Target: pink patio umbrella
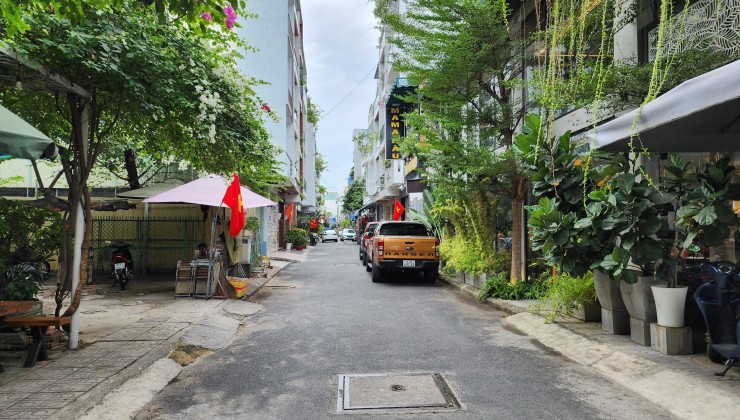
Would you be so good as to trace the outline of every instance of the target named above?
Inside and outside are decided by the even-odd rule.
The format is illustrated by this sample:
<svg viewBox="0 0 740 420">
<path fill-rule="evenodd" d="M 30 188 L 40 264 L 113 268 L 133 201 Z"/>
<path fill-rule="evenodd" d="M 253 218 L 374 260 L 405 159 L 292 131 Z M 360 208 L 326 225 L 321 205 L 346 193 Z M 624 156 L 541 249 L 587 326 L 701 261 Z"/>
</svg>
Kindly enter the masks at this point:
<svg viewBox="0 0 740 420">
<path fill-rule="evenodd" d="M 179 203 L 196 204 L 220 207 L 228 207 L 222 201 L 229 182 L 220 176 L 216 175 L 210 175 L 177 187 L 143 200 L 144 203 Z M 272 206 L 277 205 L 277 203 L 269 199 L 257 194 L 242 186 L 241 189 L 242 199 L 245 209 Z"/>
</svg>

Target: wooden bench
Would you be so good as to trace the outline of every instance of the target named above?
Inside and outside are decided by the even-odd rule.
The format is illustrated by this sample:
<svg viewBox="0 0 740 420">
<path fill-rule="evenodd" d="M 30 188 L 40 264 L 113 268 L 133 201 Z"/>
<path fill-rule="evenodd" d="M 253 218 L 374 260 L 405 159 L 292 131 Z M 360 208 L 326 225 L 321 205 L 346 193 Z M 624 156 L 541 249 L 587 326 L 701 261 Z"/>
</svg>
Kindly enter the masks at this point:
<svg viewBox="0 0 740 420">
<path fill-rule="evenodd" d="M 62 316 L 58 317 L 50 316 L 31 316 L 29 317 L 12 317 L 6 318 L 2 321 L 2 325 L 16 327 L 29 327 L 32 333 L 33 341 L 29 347 L 29 351 L 25 362 L 24 367 L 33 367 L 37 360 L 49 360 L 44 342 L 47 329 L 52 326 L 60 328 L 71 323 L 71 316 Z"/>
</svg>

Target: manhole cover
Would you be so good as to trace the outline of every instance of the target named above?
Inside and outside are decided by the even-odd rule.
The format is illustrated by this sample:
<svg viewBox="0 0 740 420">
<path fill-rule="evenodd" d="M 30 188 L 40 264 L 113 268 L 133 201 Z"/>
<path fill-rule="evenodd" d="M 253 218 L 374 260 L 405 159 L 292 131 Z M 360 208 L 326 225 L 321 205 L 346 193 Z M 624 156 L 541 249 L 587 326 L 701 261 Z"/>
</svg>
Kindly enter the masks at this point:
<svg viewBox="0 0 740 420">
<path fill-rule="evenodd" d="M 454 409 L 459 408 L 459 404 L 442 377 L 439 373 L 406 373 L 402 374 L 363 374 L 339 375 L 338 404 L 338 412 L 345 412 L 357 410 L 396 410 L 419 409 Z"/>
</svg>

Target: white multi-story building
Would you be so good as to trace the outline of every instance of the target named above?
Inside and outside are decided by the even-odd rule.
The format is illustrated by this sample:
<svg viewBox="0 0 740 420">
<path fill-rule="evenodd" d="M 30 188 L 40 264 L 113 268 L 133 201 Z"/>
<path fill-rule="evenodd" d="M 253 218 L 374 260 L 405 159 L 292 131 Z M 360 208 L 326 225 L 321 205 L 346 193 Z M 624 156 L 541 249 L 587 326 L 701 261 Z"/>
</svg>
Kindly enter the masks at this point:
<svg viewBox="0 0 740 420">
<path fill-rule="evenodd" d="M 418 105 L 406 103 L 397 98 L 413 91 L 415 87 L 409 85 L 407 79 L 389 61 L 395 47 L 388 40 L 393 35 L 391 27 L 383 26 L 378 47 L 379 52 L 378 65 L 375 77 L 377 84 L 375 98 L 369 109 L 367 130 L 354 129 L 353 138 L 355 145 L 355 177 L 365 177 L 365 189 L 364 206 L 359 213 L 371 220 L 389 220 L 392 215 L 392 210 L 395 199 L 399 199 L 406 208 L 420 206 L 417 197 L 425 187 L 415 175 L 416 161 L 406 162 L 392 141 L 393 134 L 405 135 L 405 126 L 403 122 L 403 114 Z M 398 1 L 390 4 L 395 13 L 401 14 L 406 11 L 405 1 Z M 414 191 L 410 195 L 407 178 L 412 181 Z"/>
<path fill-rule="evenodd" d="M 278 194 L 283 202 L 269 217 L 270 242 L 268 248 L 272 252 L 284 243 L 284 232 L 289 226 L 284 210 L 290 202 L 297 213 L 316 211 L 315 142 L 314 129 L 307 119 L 308 101 L 306 83 L 306 66 L 303 44 L 303 18 L 300 0 L 253 0 L 247 3 L 247 11 L 258 16 L 244 22 L 238 33 L 249 45 L 256 48 L 255 52 L 249 51 L 239 63 L 240 69 L 250 76 L 270 83 L 254 87 L 258 95 L 270 109 L 278 114 L 279 122 L 266 117 L 265 124 L 273 143 L 282 149 L 280 159 L 287 182 L 279 187 Z"/>
</svg>

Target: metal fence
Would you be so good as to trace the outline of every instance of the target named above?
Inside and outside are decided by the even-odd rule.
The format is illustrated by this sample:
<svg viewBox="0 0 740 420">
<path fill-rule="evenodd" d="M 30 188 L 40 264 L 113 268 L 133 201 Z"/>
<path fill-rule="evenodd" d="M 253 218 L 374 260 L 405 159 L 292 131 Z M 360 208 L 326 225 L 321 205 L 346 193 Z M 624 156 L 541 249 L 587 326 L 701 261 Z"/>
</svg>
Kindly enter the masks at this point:
<svg viewBox="0 0 740 420">
<path fill-rule="evenodd" d="M 113 249 L 109 245 L 115 242 L 124 242 L 130 244 L 136 273 L 175 273 L 178 260 L 190 260 L 199 243 L 206 240 L 206 226 L 211 224 L 197 219 L 165 217 L 144 219 L 136 218 L 105 217 L 93 219 L 91 250 L 93 272 L 98 275 L 111 272 L 110 262 Z M 262 264 L 262 240 L 261 229 L 254 231 L 251 241 L 251 271 L 259 271 Z"/>
<path fill-rule="evenodd" d="M 0 190 L 0 196 L 5 197 L 38 198 L 43 191 L 36 187 L 2 187 Z M 118 194 L 130 191 L 130 187 L 90 187 L 91 196 L 95 198 L 114 198 Z M 53 188 L 51 191 L 51 195 L 59 198 L 67 198 L 69 193 L 69 188 Z"/>
<path fill-rule="evenodd" d="M 124 242 L 130 244 L 136 273 L 175 273 L 178 260 L 191 258 L 198 243 L 205 240 L 204 221 L 195 219 L 175 218 L 125 218 L 108 217 L 93 219 L 92 239 L 91 248 L 94 273 L 106 273 L 110 271 L 111 256 L 113 249 L 109 245 L 114 242 Z"/>
</svg>

